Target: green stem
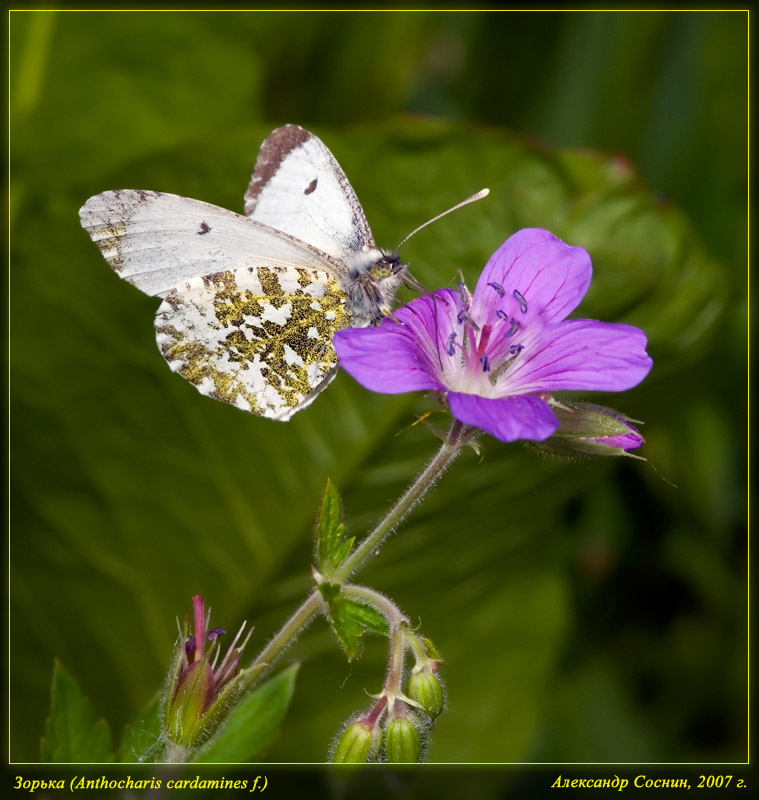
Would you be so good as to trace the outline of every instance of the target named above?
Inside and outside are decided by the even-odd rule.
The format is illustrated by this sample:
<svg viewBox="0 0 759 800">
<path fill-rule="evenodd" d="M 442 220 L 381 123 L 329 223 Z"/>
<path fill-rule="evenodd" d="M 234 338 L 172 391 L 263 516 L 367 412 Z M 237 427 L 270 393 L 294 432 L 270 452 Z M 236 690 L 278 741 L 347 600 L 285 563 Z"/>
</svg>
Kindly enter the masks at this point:
<svg viewBox="0 0 759 800">
<path fill-rule="evenodd" d="M 347 579 L 400 523 L 413 507 L 435 484 L 459 453 L 470 429 L 455 419 L 443 444 L 437 454 L 386 515 L 336 571 L 330 578 L 331 582 L 341 583 Z"/>
<path fill-rule="evenodd" d="M 329 579 L 330 583 L 341 584 L 360 567 L 365 560 L 400 523 L 405 516 L 435 484 L 459 453 L 463 444 L 471 438 L 474 430 L 454 419 L 442 446 L 436 455 L 388 513 Z M 323 612 L 326 605 L 317 588 L 306 599 L 269 642 L 247 671 L 246 689 L 253 685 L 260 676 L 318 613 Z M 351 587 L 352 592 L 359 587 Z M 366 592 L 373 591 L 361 588 Z"/>
<path fill-rule="evenodd" d="M 246 689 L 253 685 L 260 675 L 268 668 L 287 646 L 292 643 L 297 636 L 305 627 L 324 607 L 325 603 L 319 590 L 315 589 L 307 597 L 301 605 L 284 624 L 271 640 L 267 644 L 247 671 Z"/>
<path fill-rule="evenodd" d="M 384 692 L 388 695 L 390 705 L 389 712 L 392 712 L 395 699 L 401 692 L 401 686 L 403 677 L 404 643 L 404 638 L 402 629 L 400 625 L 394 625 L 389 634 L 389 665 L 387 678 L 385 684 Z"/>
<path fill-rule="evenodd" d="M 409 623 L 408 619 L 393 601 L 379 592 L 368 587 L 362 586 L 355 584 L 344 584 L 341 588 L 341 594 L 346 597 L 356 599 L 375 607 L 385 618 L 389 627 L 397 626 L 402 623 Z"/>
</svg>

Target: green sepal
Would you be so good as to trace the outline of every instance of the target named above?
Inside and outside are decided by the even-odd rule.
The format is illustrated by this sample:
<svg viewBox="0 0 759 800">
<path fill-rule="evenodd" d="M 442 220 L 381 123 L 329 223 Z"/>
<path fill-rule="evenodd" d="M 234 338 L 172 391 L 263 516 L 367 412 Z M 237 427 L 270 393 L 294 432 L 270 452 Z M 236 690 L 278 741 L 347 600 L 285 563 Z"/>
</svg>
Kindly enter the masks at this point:
<svg viewBox="0 0 759 800">
<path fill-rule="evenodd" d="M 445 706 L 445 699 L 441 683 L 437 675 L 430 671 L 425 670 L 413 673 L 409 679 L 406 691 L 409 698 L 417 702 L 430 718 L 434 719 L 441 714 Z"/>
<path fill-rule="evenodd" d="M 334 763 L 364 763 L 368 761 L 375 761 L 381 740 L 381 731 L 379 727 L 374 727 L 365 721 L 360 720 L 350 725 L 341 735 L 331 760 Z"/>
<path fill-rule="evenodd" d="M 117 762 L 122 763 L 143 763 L 147 761 L 151 761 L 162 747 L 163 692 L 157 692 L 143 708 L 134 721 L 125 728 L 117 754 Z"/>
<path fill-rule="evenodd" d="M 163 727 L 167 728 L 169 724 L 168 714 L 171 706 L 171 702 L 175 694 L 180 672 L 180 667 L 184 653 L 184 645 L 188 632 L 188 621 L 185 619 L 183 627 L 183 635 L 178 638 L 175 643 L 166 683 L 165 682 L 166 690 L 164 701 L 161 707 L 162 721 Z"/>
<path fill-rule="evenodd" d="M 318 587 L 329 606 L 329 616 L 332 627 L 346 654 L 347 658 L 351 661 L 360 656 L 363 648 L 362 639 L 365 630 L 379 634 L 388 635 L 388 625 L 383 615 L 373 607 L 367 604 L 345 597 L 336 586 L 323 584 Z"/>
<path fill-rule="evenodd" d="M 299 664 L 296 663 L 271 678 L 241 699 L 229 713 L 224 724 L 214 738 L 195 754 L 190 760 L 195 763 L 241 763 L 259 761 L 262 755 L 275 739 L 292 697 Z"/>
<path fill-rule="evenodd" d="M 339 496 L 332 482 L 328 479 L 315 532 L 317 569 L 324 577 L 329 578 L 348 556 L 353 548 L 355 537 L 346 538 L 346 530 L 342 521 L 342 514 Z"/>
<path fill-rule="evenodd" d="M 100 763 L 113 761 L 109 728 L 105 719 L 96 719 L 94 710 L 88 698 L 84 695 L 73 677 L 55 660 L 51 688 L 51 700 L 50 713 L 45 726 L 45 734 L 41 741 L 41 761 L 47 763 Z"/>
<path fill-rule="evenodd" d="M 419 763 L 421 759 L 421 745 L 418 731 L 411 719 L 404 717 L 398 717 L 393 719 L 386 725 L 384 733 L 385 745 L 385 756 L 388 763 Z"/>
<path fill-rule="evenodd" d="M 206 732 L 207 727 L 212 733 L 218 723 L 213 723 L 214 717 L 210 714 L 215 704 L 211 705 L 214 686 L 213 670 L 205 658 L 190 665 L 182 683 L 178 687 L 173 697 L 169 699 L 165 718 L 167 736 L 174 743 L 185 747 L 194 746 L 207 739 L 210 733 Z"/>
<path fill-rule="evenodd" d="M 430 639 L 426 637 L 419 637 L 428 658 L 444 664 L 444 660 Z"/>
</svg>

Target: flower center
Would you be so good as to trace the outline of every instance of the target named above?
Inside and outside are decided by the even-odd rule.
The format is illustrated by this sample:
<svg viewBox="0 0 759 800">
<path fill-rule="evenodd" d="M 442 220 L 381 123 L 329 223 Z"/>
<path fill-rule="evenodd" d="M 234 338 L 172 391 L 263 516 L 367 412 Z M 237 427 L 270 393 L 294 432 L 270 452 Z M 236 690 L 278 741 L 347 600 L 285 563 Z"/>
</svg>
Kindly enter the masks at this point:
<svg viewBox="0 0 759 800">
<path fill-rule="evenodd" d="M 461 307 L 456 318 L 456 323 L 459 328 L 450 334 L 445 345 L 445 353 L 451 358 L 446 366 L 447 384 L 454 391 L 486 397 L 497 397 L 503 394 L 498 388 L 499 380 L 509 369 L 524 349 L 524 345 L 515 340 L 522 326 L 518 317 L 527 313 L 527 300 L 518 290 L 514 290 L 509 298 L 502 285 L 492 282 L 486 285 L 498 295 L 500 308 L 496 308 L 490 320 L 480 325 L 472 317 L 470 311 L 470 295 L 465 288 L 460 289 Z"/>
</svg>

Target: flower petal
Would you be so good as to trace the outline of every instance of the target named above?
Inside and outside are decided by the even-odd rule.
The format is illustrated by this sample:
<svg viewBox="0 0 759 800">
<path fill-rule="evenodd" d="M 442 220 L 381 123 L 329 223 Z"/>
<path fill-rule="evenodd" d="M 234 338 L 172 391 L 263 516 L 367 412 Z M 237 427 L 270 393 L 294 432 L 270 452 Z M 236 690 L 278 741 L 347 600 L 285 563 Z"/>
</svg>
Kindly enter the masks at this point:
<svg viewBox="0 0 759 800">
<path fill-rule="evenodd" d="M 419 390 L 444 389 L 435 375 L 427 356 L 405 326 L 388 319 L 376 328 L 349 328 L 336 332 L 333 337 L 333 344 L 338 355 L 340 365 L 359 383 L 371 391 L 393 394 Z"/>
<path fill-rule="evenodd" d="M 479 326 L 508 318 L 510 326 L 518 322 L 520 334 L 524 334 L 526 329 L 563 320 L 580 303 L 590 284 L 592 269 L 589 254 L 582 248 L 567 245 L 548 231 L 536 228 L 522 229 L 511 236 L 491 257 L 481 275 L 474 293 L 471 314 Z"/>
<path fill-rule="evenodd" d="M 527 395 L 494 399 L 484 398 L 477 395 L 449 392 L 448 401 L 453 415 L 463 423 L 477 427 L 499 439 L 508 442 L 523 439 L 538 441 L 544 440 L 553 434 L 559 426 L 558 421 L 546 402 L 537 397 Z"/>
<path fill-rule="evenodd" d="M 524 394 L 564 390 L 599 391 L 623 391 L 636 385 L 650 372 L 652 360 L 645 351 L 647 340 L 642 330 L 630 325 L 575 319 L 548 326 L 534 336 L 499 382 L 497 391 L 507 394 Z"/>
</svg>

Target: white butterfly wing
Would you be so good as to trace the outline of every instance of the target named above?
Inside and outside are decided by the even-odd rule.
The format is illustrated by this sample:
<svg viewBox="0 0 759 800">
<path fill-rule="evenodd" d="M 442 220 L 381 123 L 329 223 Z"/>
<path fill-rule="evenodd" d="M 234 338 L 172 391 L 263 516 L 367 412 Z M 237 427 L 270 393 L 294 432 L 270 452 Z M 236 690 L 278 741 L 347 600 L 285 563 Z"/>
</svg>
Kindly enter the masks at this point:
<svg viewBox="0 0 759 800">
<path fill-rule="evenodd" d="M 289 267 L 250 267 L 191 279 L 167 294 L 157 313 L 155 324 L 158 344 L 171 369 L 179 373 L 205 394 L 256 414 L 283 421 L 311 402 L 335 375 L 338 360 L 332 344 L 332 333 L 349 325 L 346 296 L 334 276 L 321 270 Z"/>
<path fill-rule="evenodd" d="M 357 196 L 331 153 L 316 136 L 292 124 L 274 131 L 263 143 L 246 197 L 245 216 L 196 200 L 165 193 L 132 190 L 108 191 L 89 199 L 80 210 L 80 221 L 115 272 L 147 294 L 164 297 L 155 321 L 158 345 L 170 366 L 206 394 L 262 416 L 284 420 L 312 401 L 334 376 L 338 360 L 331 342 L 335 330 L 377 323 L 388 308 L 404 272 L 399 257 L 378 251 Z"/>
<path fill-rule="evenodd" d="M 89 199 L 80 210 L 81 223 L 115 271 L 146 294 L 160 296 L 194 278 L 225 271 L 263 266 L 308 267 L 334 273 L 342 266 L 316 248 L 249 218 L 207 203 L 171 194 L 147 191 L 121 190 L 105 192 Z"/>
<path fill-rule="evenodd" d="M 329 150 L 318 137 L 296 125 L 287 125 L 272 132 L 262 144 L 251 181 L 245 195 L 245 215 L 310 244 L 335 258 L 350 263 L 352 255 L 361 254 L 368 248 L 376 249 L 371 231 L 356 195 L 343 171 Z"/>
</svg>

